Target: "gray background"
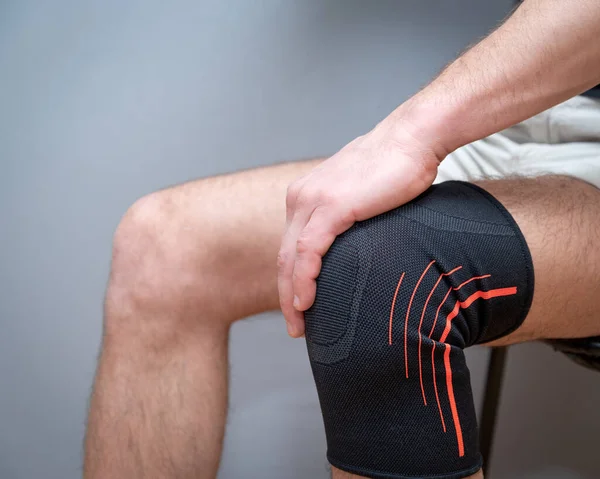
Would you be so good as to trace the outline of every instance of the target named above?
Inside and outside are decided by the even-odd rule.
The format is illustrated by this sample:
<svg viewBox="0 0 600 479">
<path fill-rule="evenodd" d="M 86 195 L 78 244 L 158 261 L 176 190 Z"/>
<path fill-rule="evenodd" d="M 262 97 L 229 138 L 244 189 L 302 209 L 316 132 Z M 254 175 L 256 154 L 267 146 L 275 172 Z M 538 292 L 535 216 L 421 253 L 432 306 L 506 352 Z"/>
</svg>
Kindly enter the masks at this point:
<svg viewBox="0 0 600 479">
<path fill-rule="evenodd" d="M 101 333 L 102 298 L 108 272 L 111 237 L 122 213 L 136 198 L 159 187 L 197 177 L 285 160 L 331 153 L 373 125 L 429 79 L 464 46 L 486 33 L 509 9 L 511 1 L 447 0 L 407 1 L 310 0 L 296 1 L 73 1 L 35 2 L 0 1 L 0 462 L 0 479 L 80 477 L 81 446 L 87 402 Z M 322 425 L 304 346 L 287 338 L 279 314 L 268 314 L 239 323 L 233 328 L 231 415 L 220 478 L 327 478 Z M 597 478 L 600 389 L 600 377 L 576 367 L 539 344 L 512 348 L 491 478 Z M 481 348 L 468 351 L 478 402 L 488 355 Z"/>
</svg>

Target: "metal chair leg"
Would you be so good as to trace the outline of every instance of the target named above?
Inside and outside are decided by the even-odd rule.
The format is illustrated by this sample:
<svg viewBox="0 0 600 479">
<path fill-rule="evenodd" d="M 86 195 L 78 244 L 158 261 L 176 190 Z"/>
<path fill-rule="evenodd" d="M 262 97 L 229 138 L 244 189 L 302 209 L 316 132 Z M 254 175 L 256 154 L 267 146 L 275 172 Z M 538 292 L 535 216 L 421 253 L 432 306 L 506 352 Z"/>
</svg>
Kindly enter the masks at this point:
<svg viewBox="0 0 600 479">
<path fill-rule="evenodd" d="M 507 355 L 507 347 L 492 348 L 489 362 L 481 417 L 480 438 L 480 448 L 484 463 L 483 470 L 486 479 L 490 479 L 488 473 L 490 466 L 491 454 L 493 443 L 502 387 Z"/>
</svg>

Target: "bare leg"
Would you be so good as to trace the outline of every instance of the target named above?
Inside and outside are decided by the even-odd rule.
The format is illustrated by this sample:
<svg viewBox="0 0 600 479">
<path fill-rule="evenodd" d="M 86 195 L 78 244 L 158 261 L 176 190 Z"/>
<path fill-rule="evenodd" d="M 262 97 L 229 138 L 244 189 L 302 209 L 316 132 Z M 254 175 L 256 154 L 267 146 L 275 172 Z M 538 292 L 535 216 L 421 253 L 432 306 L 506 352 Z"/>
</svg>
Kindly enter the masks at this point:
<svg viewBox="0 0 600 479">
<path fill-rule="evenodd" d="M 600 287 L 600 249 L 596 243 L 600 235 L 600 190 L 582 181 L 561 176 L 547 176 L 533 179 L 509 179 L 497 181 L 484 181 L 478 183 L 499 199 L 511 213 L 519 225 L 529 245 L 533 260 L 535 273 L 535 289 L 533 302 L 526 320 L 518 330 L 506 337 L 494 342 L 489 345 L 503 345 L 538 339 L 587 337 L 600 335 L 600 323 L 597 313 L 600 307 L 600 298 L 597 292 Z"/>
<path fill-rule="evenodd" d="M 284 198 L 287 185 L 317 163 L 305 162 L 260 169 L 193 182 L 156 193 L 139 201 L 126 215 L 115 236 L 113 264 L 107 295 L 103 348 L 93 393 L 87 434 L 84 473 L 86 478 L 210 478 L 216 475 L 223 436 L 227 399 L 227 334 L 233 320 L 278 307 L 275 260 L 285 217 Z M 536 272 L 536 290 L 532 310 L 523 326 L 503 342 L 552 337 L 570 337 L 600 334 L 600 326 L 586 312 L 598 310 L 600 298 L 592 292 L 599 287 L 600 250 L 594 247 L 596 217 L 600 214 L 600 192 L 577 180 L 550 177 L 533 180 L 503 180 L 481 183 L 513 212 L 530 245 Z"/>
<path fill-rule="evenodd" d="M 137 202 L 124 217 L 115 236 L 112 269 L 106 298 L 103 346 L 92 397 L 85 446 L 84 476 L 89 479 L 211 478 L 216 476 L 223 439 L 227 402 L 227 348 L 229 327 L 233 321 L 262 311 L 277 309 L 276 256 L 285 218 L 285 194 L 288 183 L 317 164 L 310 161 L 248 171 L 194 182 L 155 193 Z"/>
</svg>

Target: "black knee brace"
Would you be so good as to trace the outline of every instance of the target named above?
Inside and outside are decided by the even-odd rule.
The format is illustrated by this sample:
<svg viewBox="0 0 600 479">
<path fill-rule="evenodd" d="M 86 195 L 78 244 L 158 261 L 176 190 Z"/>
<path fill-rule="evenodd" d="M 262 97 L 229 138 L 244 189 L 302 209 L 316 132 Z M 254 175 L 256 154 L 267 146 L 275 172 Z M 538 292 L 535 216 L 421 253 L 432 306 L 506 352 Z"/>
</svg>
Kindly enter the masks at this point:
<svg viewBox="0 0 600 479">
<path fill-rule="evenodd" d="M 527 314 L 533 295 L 533 265 L 526 242 L 515 221 L 504 207 L 486 191 L 469 183 L 451 181 L 434 186 L 410 203 L 380 216 L 357 224 L 338 238 L 324 258 L 314 306 L 305 313 L 307 346 L 324 419 L 330 463 L 342 470 L 374 478 L 417 478 L 456 479 L 470 476 L 481 467 L 475 411 L 463 348 L 502 337 L 518 328 Z"/>
</svg>

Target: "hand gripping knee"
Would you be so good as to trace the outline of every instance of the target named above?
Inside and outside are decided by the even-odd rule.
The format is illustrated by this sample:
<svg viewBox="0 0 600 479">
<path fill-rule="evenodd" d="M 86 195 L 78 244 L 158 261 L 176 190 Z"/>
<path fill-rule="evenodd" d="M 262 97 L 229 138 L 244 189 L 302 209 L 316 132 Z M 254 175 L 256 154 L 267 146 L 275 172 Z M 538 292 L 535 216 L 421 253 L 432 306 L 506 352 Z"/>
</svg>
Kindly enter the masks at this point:
<svg viewBox="0 0 600 479">
<path fill-rule="evenodd" d="M 464 182 L 451 181 L 434 186 L 408 204 L 372 219 L 358 223 L 336 240 L 324 258 L 314 306 L 305 313 L 307 347 L 318 392 L 327 436 L 329 462 L 338 468 L 367 477 L 456 479 L 469 476 L 481 468 L 475 411 L 463 348 L 502 337 L 518 328 L 525 318 L 532 300 L 534 282 L 532 260 L 525 240 L 513 218 L 499 202 L 480 187 Z"/>
</svg>

